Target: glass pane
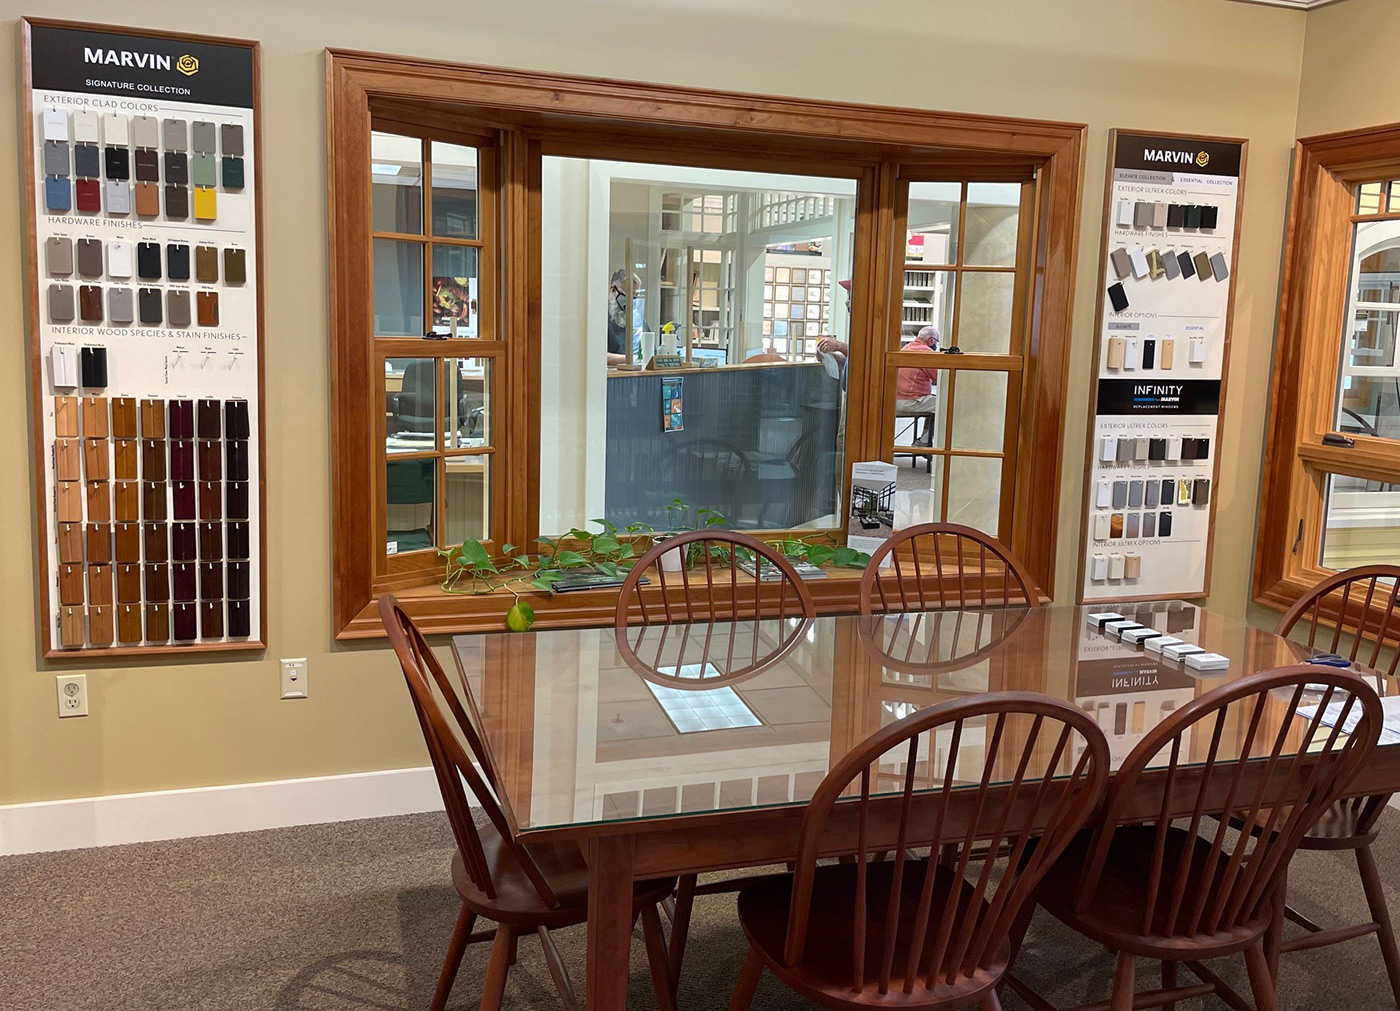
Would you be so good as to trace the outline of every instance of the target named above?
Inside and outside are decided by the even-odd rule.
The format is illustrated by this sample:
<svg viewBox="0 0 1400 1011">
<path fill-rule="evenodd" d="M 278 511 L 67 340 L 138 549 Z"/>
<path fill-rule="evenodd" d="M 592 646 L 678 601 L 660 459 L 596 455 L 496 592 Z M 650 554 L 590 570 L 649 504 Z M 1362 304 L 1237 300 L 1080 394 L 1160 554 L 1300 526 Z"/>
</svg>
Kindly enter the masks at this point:
<svg viewBox="0 0 1400 1011">
<path fill-rule="evenodd" d="M 945 458 L 940 455 L 901 455 L 897 450 L 893 459 L 897 468 L 895 506 L 895 527 L 899 529 L 924 523 L 942 521 L 942 495 Z"/>
<path fill-rule="evenodd" d="M 434 235 L 478 239 L 478 153 L 476 148 L 435 141 L 431 145 L 432 181 L 432 222 Z"/>
<path fill-rule="evenodd" d="M 926 270 L 907 268 L 904 272 L 904 285 L 900 341 L 902 346 L 917 338 L 932 347 L 943 347 L 944 339 L 951 337 L 956 286 L 954 272 L 941 270 Z"/>
<path fill-rule="evenodd" d="M 1392 180 L 1389 184 L 1389 192 L 1387 212 L 1392 213 L 1400 212 L 1400 180 Z"/>
<path fill-rule="evenodd" d="M 716 510 L 738 529 L 806 526 L 833 530 L 842 526 L 843 417 L 850 309 L 843 282 L 852 278 L 856 180 L 628 162 L 545 157 L 542 168 L 542 238 L 541 469 L 553 478 L 541 486 L 540 531 L 549 536 L 596 519 L 666 528 L 677 522 L 665 507 L 673 500 Z M 698 367 L 672 371 L 641 370 L 655 356 L 686 356 Z M 666 228 L 672 214 L 680 227 Z"/>
<path fill-rule="evenodd" d="M 381 336 L 422 336 L 424 332 L 424 310 L 423 247 L 420 243 L 387 239 L 373 239 L 375 334 Z"/>
<path fill-rule="evenodd" d="M 998 535 L 1002 462 L 1000 458 L 970 457 L 950 457 L 947 511 L 947 521 L 971 526 L 993 536 Z"/>
<path fill-rule="evenodd" d="M 423 198 L 422 143 L 418 138 L 373 132 L 371 145 L 372 199 L 372 226 L 374 230 L 420 235 L 423 230 Z"/>
<path fill-rule="evenodd" d="M 985 371 L 959 370 L 954 380 L 954 402 L 951 439 L 953 449 L 996 451 L 1004 451 L 1005 424 L 1009 377 L 1007 373 Z"/>
<path fill-rule="evenodd" d="M 912 182 L 909 186 L 909 208 L 908 212 L 905 261 L 909 264 L 947 265 L 955 263 L 960 203 L 962 187 L 960 183 Z"/>
<path fill-rule="evenodd" d="M 970 272 L 961 274 L 961 304 L 958 327 L 957 344 L 964 352 L 998 354 L 1011 352 L 1011 328 L 1015 275 L 1011 273 L 987 272 Z"/>
<path fill-rule="evenodd" d="M 386 462 L 386 504 L 387 550 L 390 555 L 434 547 L 436 543 L 436 459 L 390 460 Z"/>
<path fill-rule="evenodd" d="M 1321 564 L 1328 569 L 1341 570 L 1365 564 L 1400 564 L 1400 486 L 1341 475 L 1329 475 L 1326 499 Z"/>
<path fill-rule="evenodd" d="M 490 523 L 489 506 L 491 457 L 486 455 L 448 456 L 445 461 L 446 520 L 445 525 L 445 545 L 458 544 L 467 538 L 483 540 L 490 536 Z"/>
<path fill-rule="evenodd" d="M 478 273 L 479 251 L 476 247 L 440 244 L 432 244 L 433 286 L 432 296 L 433 316 L 433 332 L 464 338 L 479 337 L 479 292 Z"/>
<path fill-rule="evenodd" d="M 1400 221 L 1361 222 L 1355 226 L 1353 250 L 1353 278 L 1348 329 L 1342 336 L 1335 428 L 1346 433 L 1400 440 L 1400 353 L 1396 352 L 1400 327 Z"/>
<path fill-rule="evenodd" d="M 892 444 L 896 447 L 944 448 L 946 425 L 941 392 L 947 389 L 948 373 L 932 368 L 903 367 L 898 369 L 895 381 L 895 414 Z M 936 363 L 938 358 L 929 352 L 931 362 Z"/>
<path fill-rule="evenodd" d="M 490 445 L 490 361 L 486 359 L 445 359 L 444 436 L 445 446 L 449 449 L 474 448 Z"/>
<path fill-rule="evenodd" d="M 1363 184 L 1358 188 L 1357 213 L 1362 214 L 1373 214 L 1380 212 L 1382 195 L 1385 187 L 1384 183 L 1376 182 Z"/>
<path fill-rule="evenodd" d="M 393 453 L 432 451 L 436 448 L 437 383 L 436 378 L 436 360 L 429 358 L 392 358 L 385 361 L 385 377 L 386 452 Z"/>
<path fill-rule="evenodd" d="M 969 183 L 966 212 L 967 218 L 965 230 L 963 264 L 981 266 L 1015 266 L 1016 260 L 1021 183 Z"/>
</svg>

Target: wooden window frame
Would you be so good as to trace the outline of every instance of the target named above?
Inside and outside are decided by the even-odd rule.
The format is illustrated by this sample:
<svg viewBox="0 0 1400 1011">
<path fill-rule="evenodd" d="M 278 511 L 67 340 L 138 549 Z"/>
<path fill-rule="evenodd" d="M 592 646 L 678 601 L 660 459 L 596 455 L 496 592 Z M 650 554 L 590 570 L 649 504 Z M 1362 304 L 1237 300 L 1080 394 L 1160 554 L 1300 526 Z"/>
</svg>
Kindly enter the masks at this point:
<svg viewBox="0 0 1400 1011">
<path fill-rule="evenodd" d="M 1334 429 L 1343 329 L 1350 296 L 1353 227 L 1359 221 L 1397 218 L 1398 214 L 1356 214 L 1355 188 L 1359 183 L 1400 178 L 1400 123 L 1387 126 L 1300 139 L 1296 146 L 1272 381 L 1272 389 L 1253 583 L 1253 600 L 1264 606 L 1284 611 L 1333 571 L 1321 568 L 1326 482 L 1331 473 L 1392 482 L 1400 480 L 1400 441 L 1360 435 L 1352 448 L 1324 444 L 1321 437 Z M 1384 601 L 1371 605 L 1377 613 Z"/>
<path fill-rule="evenodd" d="M 326 51 L 333 449 L 334 632 L 341 639 L 382 636 L 373 599 L 391 588 L 427 631 L 499 630 L 508 600 L 445 593 L 420 570 L 395 574 L 378 572 L 374 487 L 376 417 L 384 380 L 372 370 L 378 351 L 365 339 L 373 320 L 369 177 L 371 123 L 402 122 L 439 135 L 500 127 L 500 235 L 538 235 L 540 222 L 539 135 L 547 136 L 549 154 L 587 153 L 605 124 L 615 157 L 753 168 L 754 139 L 761 138 L 766 157 L 799 157 L 805 171 L 858 177 L 856 263 L 853 279 L 846 457 L 851 460 L 888 458 L 893 430 L 884 426 L 884 375 L 897 362 L 887 340 L 892 287 L 903 280 L 903 237 L 895 232 L 895 198 L 900 168 L 918 165 L 968 178 L 1036 177 L 1035 213 L 1021 225 L 1033 258 L 1020 314 L 1026 340 L 1017 392 L 1022 409 L 1015 451 L 1003 476 L 1016 504 L 1007 539 L 1042 588 L 1053 587 L 1073 295 L 1083 180 L 1085 125 L 802 100 L 445 63 L 350 51 Z M 512 528 L 537 533 L 539 482 L 539 415 L 540 251 L 536 242 L 502 245 L 496 287 L 501 369 L 493 376 L 493 445 L 509 432 L 510 458 L 527 464 L 492 469 L 494 512 Z M 616 593 L 598 591 L 536 606 L 540 628 L 611 622 Z M 822 611 L 853 611 L 858 603 L 858 573 L 840 573 L 813 586 Z M 451 357 L 473 357 L 472 349 L 454 341 Z M 404 350 L 397 357 L 434 357 L 445 352 Z"/>
</svg>

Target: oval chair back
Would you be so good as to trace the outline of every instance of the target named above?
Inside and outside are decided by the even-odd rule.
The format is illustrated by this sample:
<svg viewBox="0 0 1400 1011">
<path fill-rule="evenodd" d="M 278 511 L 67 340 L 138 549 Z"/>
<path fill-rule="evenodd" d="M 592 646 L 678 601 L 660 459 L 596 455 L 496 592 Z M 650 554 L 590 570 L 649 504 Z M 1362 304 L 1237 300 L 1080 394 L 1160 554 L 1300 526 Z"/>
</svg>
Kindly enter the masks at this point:
<svg viewBox="0 0 1400 1011">
<path fill-rule="evenodd" d="M 525 848 L 515 843 L 497 797 L 497 786 L 485 760 L 485 748 L 459 698 L 424 637 L 393 596 L 385 594 L 377 601 L 381 618 L 406 679 L 464 867 L 475 886 L 492 900 L 497 896 L 488 861 L 464 786 L 470 790 L 501 839 L 534 885 L 546 907 L 557 907 L 560 903 L 534 859 Z"/>
<path fill-rule="evenodd" d="M 997 607 L 1019 605 L 1040 606 L 1038 587 L 1023 565 L 1004 544 L 977 529 L 959 524 L 931 523 L 907 528 L 895 533 L 873 554 L 860 585 L 861 614 Z M 892 563 L 889 571 L 881 568 L 886 558 Z"/>
<path fill-rule="evenodd" d="M 1327 641 L 1327 630 L 1332 631 L 1327 651 L 1338 654 L 1344 632 L 1352 636 L 1348 659 L 1377 670 L 1382 659 L 1387 637 L 1400 638 L 1400 565 L 1371 565 L 1344 570 L 1318 583 L 1286 612 L 1276 629 L 1276 634 L 1287 637 L 1300 622 L 1307 621 L 1308 633 L 1307 645 L 1316 646 L 1320 630 Z M 1400 668 L 1400 648 L 1394 648 L 1386 674 L 1395 675 Z M 1370 610 L 1374 604 L 1380 607 L 1380 613 L 1373 617 Z"/>
<path fill-rule="evenodd" d="M 1109 771 L 1109 749 L 1102 731 L 1085 713 L 1066 702 L 1038 694 L 1003 692 L 940 703 L 885 727 L 856 747 L 822 780 L 803 818 L 783 958 L 789 967 L 801 964 L 807 943 L 817 865 L 834 818 L 856 841 L 855 889 L 851 938 L 852 991 L 871 1004 L 895 988 L 921 1006 L 940 1001 L 939 991 L 986 990 L 997 981 L 987 968 L 1005 957 L 1012 925 L 1043 875 L 1078 832 L 1100 800 Z M 870 839 L 870 826 L 874 821 L 893 827 L 897 845 Z M 907 851 L 923 847 L 946 854 L 942 862 L 911 860 Z M 867 857 L 893 848 L 892 873 Z M 981 741 L 980 767 L 966 767 Z M 1001 852 L 1010 857 L 998 867 Z"/>
<path fill-rule="evenodd" d="M 1141 820 L 1141 811 L 1130 812 L 1129 801 L 1145 792 L 1140 780 L 1149 775 L 1160 782 L 1155 822 L 1146 880 L 1141 934 L 1158 939 L 1191 939 L 1198 945 L 1270 919 L 1274 889 L 1303 836 L 1346 787 L 1375 747 L 1383 719 L 1377 694 L 1354 673 L 1312 665 L 1295 665 L 1250 676 L 1217 688 L 1186 705 L 1154 729 L 1130 753 L 1115 776 L 1084 865 L 1074 907 L 1080 914 L 1092 907 L 1119 824 Z M 1305 690 L 1318 686 L 1316 708 L 1304 707 Z M 1334 727 L 1322 720 L 1335 703 Z"/>
<path fill-rule="evenodd" d="M 627 573 L 620 591 L 615 613 L 615 626 L 627 626 L 634 602 L 639 606 L 641 624 L 711 621 L 757 621 L 763 618 L 814 618 L 815 608 L 810 593 L 792 564 L 776 550 L 752 536 L 725 530 L 700 530 L 666 538 L 644 553 Z M 681 571 L 668 571 L 659 561 L 672 550 L 680 553 Z M 654 576 L 658 586 L 657 600 L 638 586 L 643 575 Z M 751 575 L 739 564 L 748 561 L 756 570 Z M 763 578 L 776 571 L 777 579 Z"/>
</svg>

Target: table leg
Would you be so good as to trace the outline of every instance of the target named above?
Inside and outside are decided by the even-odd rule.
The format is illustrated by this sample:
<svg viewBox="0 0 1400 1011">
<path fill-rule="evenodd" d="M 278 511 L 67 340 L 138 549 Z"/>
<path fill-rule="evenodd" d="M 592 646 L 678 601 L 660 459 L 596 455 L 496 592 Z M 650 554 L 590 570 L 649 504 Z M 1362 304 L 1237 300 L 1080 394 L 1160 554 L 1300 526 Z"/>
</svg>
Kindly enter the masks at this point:
<svg viewBox="0 0 1400 1011">
<path fill-rule="evenodd" d="M 629 836 L 604 836 L 591 841 L 588 846 L 589 877 L 587 967 L 586 1001 L 589 1011 L 624 1011 L 627 997 L 631 936 L 633 921 L 633 839 Z"/>
</svg>

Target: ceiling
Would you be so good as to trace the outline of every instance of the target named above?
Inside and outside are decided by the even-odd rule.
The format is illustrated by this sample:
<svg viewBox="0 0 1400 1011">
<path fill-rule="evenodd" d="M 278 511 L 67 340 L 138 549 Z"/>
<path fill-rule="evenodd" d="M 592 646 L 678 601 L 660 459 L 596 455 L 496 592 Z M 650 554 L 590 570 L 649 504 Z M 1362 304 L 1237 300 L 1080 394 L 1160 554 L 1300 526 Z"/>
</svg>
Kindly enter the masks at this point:
<svg viewBox="0 0 1400 1011">
<path fill-rule="evenodd" d="M 1238 2 L 1245 2 L 1273 6 L 1300 9 L 1316 8 L 1340 1 L 1338 0 L 1238 0 Z"/>
</svg>

